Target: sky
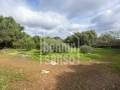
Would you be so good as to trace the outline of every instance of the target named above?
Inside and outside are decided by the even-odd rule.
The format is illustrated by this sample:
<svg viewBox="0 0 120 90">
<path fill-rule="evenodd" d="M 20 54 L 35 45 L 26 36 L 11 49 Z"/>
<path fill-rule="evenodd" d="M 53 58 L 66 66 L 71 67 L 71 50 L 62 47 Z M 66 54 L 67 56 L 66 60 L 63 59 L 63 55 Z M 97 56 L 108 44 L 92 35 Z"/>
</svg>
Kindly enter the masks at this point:
<svg viewBox="0 0 120 90">
<path fill-rule="evenodd" d="M 57 36 L 62 37 L 62 38 L 72 34 L 76 32 L 79 32 L 91 29 L 95 29 L 98 34 L 100 34 L 109 31 L 120 31 L 120 0 L 0 0 L 0 15 L 5 16 L 11 16 L 19 23 L 25 27 L 24 31 L 31 35 L 35 35 L 52 36 L 52 37 Z"/>
</svg>

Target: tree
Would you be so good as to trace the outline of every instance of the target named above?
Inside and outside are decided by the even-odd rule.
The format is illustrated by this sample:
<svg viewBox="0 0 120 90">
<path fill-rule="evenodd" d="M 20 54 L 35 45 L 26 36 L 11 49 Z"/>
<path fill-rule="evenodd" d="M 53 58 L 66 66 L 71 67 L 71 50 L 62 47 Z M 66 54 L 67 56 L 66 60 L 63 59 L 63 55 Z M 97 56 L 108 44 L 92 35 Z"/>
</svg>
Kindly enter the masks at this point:
<svg viewBox="0 0 120 90">
<path fill-rule="evenodd" d="M 47 52 L 45 53 L 54 52 L 59 53 L 68 52 L 69 48 L 70 47 L 61 40 L 57 40 L 53 38 L 51 38 L 43 37 L 42 39 L 41 37 L 40 44 L 40 49 L 43 53 Z"/>
<path fill-rule="evenodd" d="M 41 37 L 39 36 L 34 36 L 33 39 L 35 43 L 36 48 L 39 49 L 40 49 L 40 47 Z"/>
<path fill-rule="evenodd" d="M 0 46 L 1 48 L 6 47 L 12 47 L 13 46 L 13 42 L 19 39 L 19 37 L 20 39 L 22 34 L 23 36 L 22 30 L 24 29 L 20 24 L 16 23 L 16 21 L 11 17 L 6 17 L 0 16 Z"/>
<path fill-rule="evenodd" d="M 79 33 L 81 32 L 78 32 L 73 35 L 67 37 L 64 41 L 67 43 L 75 43 L 76 47 L 78 47 L 78 39 L 79 41 L 79 46 L 83 45 L 87 45 L 91 46 L 94 45 L 95 41 L 97 37 L 97 35 L 95 31 L 96 30 L 88 30 L 90 31 L 86 31 Z"/>
<path fill-rule="evenodd" d="M 27 36 L 25 36 L 21 39 L 20 39 L 13 43 L 13 46 L 17 48 L 28 50 L 34 49 L 35 47 L 35 43 L 33 39 L 29 36 L 25 35 Z"/>
<path fill-rule="evenodd" d="M 95 45 L 97 47 L 115 47 L 113 48 L 117 47 L 115 48 L 120 47 L 120 38 L 119 37 L 120 33 L 118 32 L 112 32 L 114 31 L 110 32 L 112 31 L 105 33 L 101 34 L 100 38 L 99 36 L 98 38 Z"/>
</svg>

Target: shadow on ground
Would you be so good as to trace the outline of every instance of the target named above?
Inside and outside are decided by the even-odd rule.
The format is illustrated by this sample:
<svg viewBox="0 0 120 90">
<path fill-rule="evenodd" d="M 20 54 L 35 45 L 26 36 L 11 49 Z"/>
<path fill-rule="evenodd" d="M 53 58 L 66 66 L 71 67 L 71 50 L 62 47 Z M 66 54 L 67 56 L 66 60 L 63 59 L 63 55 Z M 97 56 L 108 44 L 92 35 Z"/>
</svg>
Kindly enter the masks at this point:
<svg viewBox="0 0 120 90">
<path fill-rule="evenodd" d="M 68 71 L 63 71 L 65 72 L 58 76 L 57 75 L 56 81 L 57 79 L 57 86 L 55 90 L 120 90 L 120 76 L 115 72 L 111 71 L 111 70 L 108 65 L 104 64 L 93 64 L 91 65 L 75 65 L 69 66 L 67 67 L 71 69 Z"/>
</svg>

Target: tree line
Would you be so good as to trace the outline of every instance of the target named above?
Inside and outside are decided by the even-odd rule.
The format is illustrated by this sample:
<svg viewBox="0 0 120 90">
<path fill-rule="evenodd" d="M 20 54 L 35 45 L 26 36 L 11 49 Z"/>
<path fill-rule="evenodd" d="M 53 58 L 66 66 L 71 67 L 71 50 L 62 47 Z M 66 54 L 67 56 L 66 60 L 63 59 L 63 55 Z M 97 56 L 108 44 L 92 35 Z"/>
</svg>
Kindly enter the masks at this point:
<svg viewBox="0 0 120 90">
<path fill-rule="evenodd" d="M 112 32 L 101 34 L 99 37 L 97 34 L 95 31 L 96 30 L 89 30 L 87 31 L 74 33 L 73 35 L 66 37 L 68 38 L 62 39 L 60 37 L 56 37 L 52 38 L 48 37 L 34 36 L 33 37 L 24 32 L 24 27 L 22 26 L 13 19 L 15 18 L 10 17 L 6 17 L 0 16 L 0 48 L 11 48 L 24 49 L 28 50 L 33 49 L 38 49 L 43 50 L 43 48 L 45 52 L 50 52 L 48 51 L 57 52 L 65 52 L 67 51 L 69 46 L 67 46 L 67 44 L 74 43 L 76 47 L 83 46 L 81 45 L 86 45 L 96 47 L 115 47 L 120 48 L 120 32 Z"/>
<path fill-rule="evenodd" d="M 38 42 L 36 40 L 39 39 L 39 36 L 35 36 L 34 38 L 27 34 L 23 31 L 24 29 L 24 27 L 19 24 L 11 17 L 6 17 L 0 16 L 0 48 L 21 48 L 25 49 L 23 48 L 30 49 L 38 46 L 37 45 L 37 44 L 39 41 Z M 36 41 L 37 43 L 35 44 Z M 34 40 L 35 39 L 35 42 Z"/>
<path fill-rule="evenodd" d="M 87 30 L 89 31 L 79 32 L 78 32 L 72 35 L 67 37 L 64 41 L 66 43 L 75 43 L 76 47 L 84 45 L 86 45 L 94 47 L 107 47 L 116 48 L 120 48 L 120 31 L 113 32 L 113 31 L 108 32 L 104 33 L 99 36 L 97 34 L 95 31 L 96 30 Z"/>
</svg>

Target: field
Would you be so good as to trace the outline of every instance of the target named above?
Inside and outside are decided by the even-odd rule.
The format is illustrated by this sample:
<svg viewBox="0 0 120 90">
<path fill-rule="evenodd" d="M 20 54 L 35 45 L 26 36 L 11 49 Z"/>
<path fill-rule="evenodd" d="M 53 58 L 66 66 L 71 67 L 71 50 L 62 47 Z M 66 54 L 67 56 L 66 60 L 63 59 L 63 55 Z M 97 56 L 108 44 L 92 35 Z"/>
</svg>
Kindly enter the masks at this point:
<svg viewBox="0 0 120 90">
<path fill-rule="evenodd" d="M 95 48 L 91 53 L 85 54 L 79 53 L 74 50 L 74 49 L 70 51 L 72 52 L 66 53 L 50 53 L 46 55 L 41 55 L 41 53 L 37 50 L 26 51 L 24 50 L 6 49 L 0 50 L 0 90 L 120 90 L 120 49 L 102 48 Z M 78 59 L 80 63 L 69 64 L 71 63 L 65 64 L 60 64 L 52 65 L 51 63 L 45 64 L 40 64 L 39 61 L 41 60 L 44 62 L 57 59 L 56 58 L 61 60 L 63 58 L 65 59 L 61 62 L 65 62 L 65 60 L 70 61 L 68 60 L 74 61 Z"/>
<path fill-rule="evenodd" d="M 120 90 L 120 20 L 118 19 L 120 16 L 120 0 L 115 0 L 111 2 L 110 0 L 74 0 L 0 0 L 0 90 Z"/>
</svg>

